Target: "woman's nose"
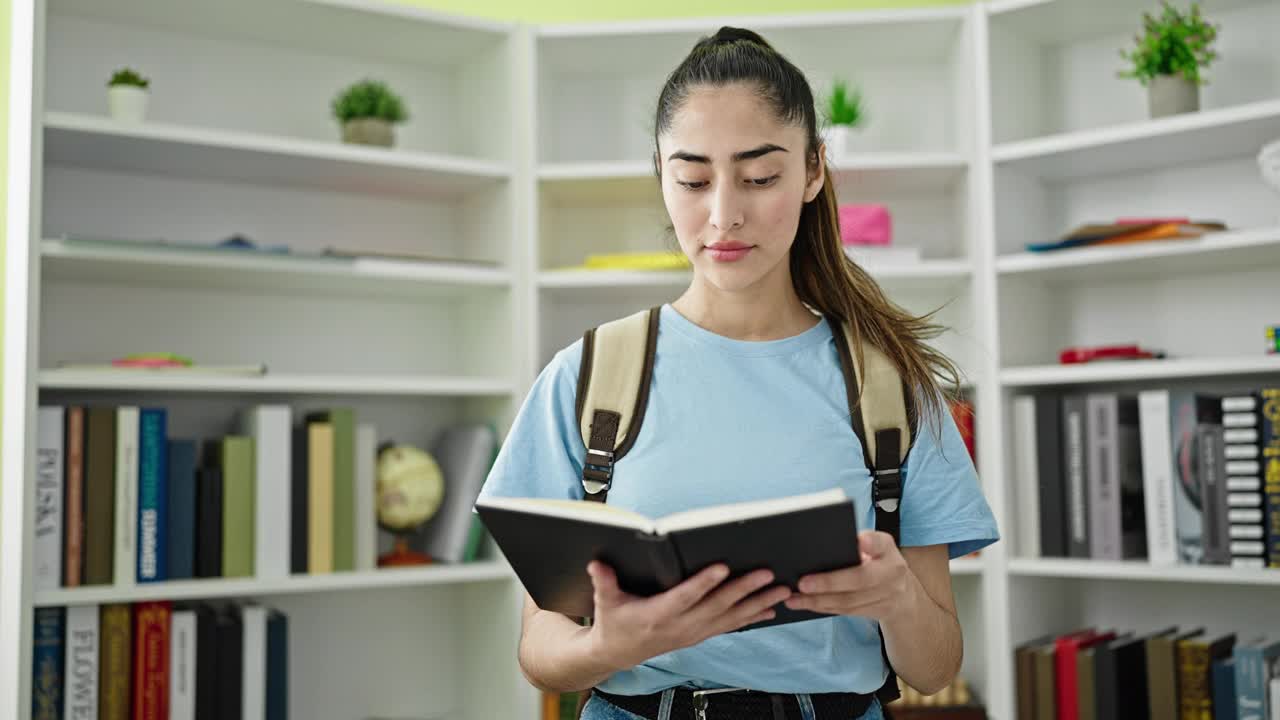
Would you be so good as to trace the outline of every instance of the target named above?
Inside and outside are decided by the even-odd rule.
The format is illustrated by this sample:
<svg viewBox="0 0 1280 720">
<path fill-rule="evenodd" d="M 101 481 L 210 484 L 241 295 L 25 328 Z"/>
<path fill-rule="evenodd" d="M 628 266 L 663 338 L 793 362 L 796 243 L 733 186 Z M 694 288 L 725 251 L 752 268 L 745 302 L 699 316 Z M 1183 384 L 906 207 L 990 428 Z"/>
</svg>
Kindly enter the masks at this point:
<svg viewBox="0 0 1280 720">
<path fill-rule="evenodd" d="M 710 213 L 710 224 L 719 231 L 724 232 L 741 227 L 744 221 L 743 208 L 739 193 L 736 188 L 729 184 L 721 184 L 721 186 L 712 193 L 712 205 Z"/>
</svg>

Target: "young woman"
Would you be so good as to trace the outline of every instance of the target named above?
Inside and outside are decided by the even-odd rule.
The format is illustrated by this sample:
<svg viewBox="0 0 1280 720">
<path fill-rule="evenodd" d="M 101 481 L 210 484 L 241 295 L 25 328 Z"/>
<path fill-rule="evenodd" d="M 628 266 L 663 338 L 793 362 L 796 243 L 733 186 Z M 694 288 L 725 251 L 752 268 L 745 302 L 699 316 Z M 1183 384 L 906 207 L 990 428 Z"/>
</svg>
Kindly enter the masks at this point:
<svg viewBox="0 0 1280 720">
<path fill-rule="evenodd" d="M 703 695 L 706 717 L 747 717 L 768 697 L 765 717 L 816 720 L 883 717 L 872 695 L 889 677 L 885 655 L 903 681 L 928 694 L 952 682 L 961 664 L 962 642 L 947 562 L 997 540 L 997 528 L 946 402 L 939 378 L 958 379 L 954 365 L 925 343 L 943 329 L 890 303 L 872 278 L 843 254 L 837 226 L 836 197 L 816 125 L 814 97 L 803 74 L 754 32 L 726 27 L 699 42 L 666 81 L 657 103 L 654 162 L 677 240 L 693 264 L 692 284 L 676 301 L 662 307 L 650 397 L 643 429 L 614 474 L 608 502 L 655 517 L 682 509 L 843 488 L 855 501 L 861 527 L 874 528 L 871 480 L 851 425 L 836 341 L 824 316 L 849 322 L 864 342 L 882 349 L 916 395 L 917 433 L 904 465 L 899 548 L 885 532 L 860 532 L 861 565 L 803 579 L 796 592 L 774 585 L 767 570 L 726 581 L 725 568 L 713 566 L 661 595 L 641 599 L 621 591 L 609 566 L 591 563 L 596 613 L 589 628 L 526 600 L 518 662 L 535 687 L 559 692 L 594 689 L 583 715 L 590 720 L 689 717 L 695 690 L 727 690 Z M 583 445 L 574 413 L 582 341 L 561 350 L 537 377 L 482 492 L 486 495 L 581 498 Z M 777 604 L 829 613 L 830 617 L 734 633 L 728 632 L 771 616 Z"/>
</svg>

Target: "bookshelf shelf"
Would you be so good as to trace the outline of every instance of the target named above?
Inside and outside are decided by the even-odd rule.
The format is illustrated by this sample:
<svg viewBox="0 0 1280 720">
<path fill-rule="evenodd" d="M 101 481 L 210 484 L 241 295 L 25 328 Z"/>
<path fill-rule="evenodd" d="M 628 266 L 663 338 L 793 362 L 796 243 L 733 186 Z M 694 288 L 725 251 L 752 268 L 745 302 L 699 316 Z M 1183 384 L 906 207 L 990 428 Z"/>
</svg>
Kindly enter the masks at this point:
<svg viewBox="0 0 1280 720">
<path fill-rule="evenodd" d="M 199 579 L 139 584 L 127 587 L 106 586 L 69 588 L 36 592 L 35 606 L 63 606 L 108 603 L 130 603 L 161 599 L 182 600 L 259 597 L 313 593 L 366 590 L 378 588 L 400 588 L 505 581 L 515 578 L 508 564 L 501 561 L 487 561 L 450 566 L 430 566 L 304 576 L 294 576 L 276 579 L 238 578 Z"/>
<path fill-rule="evenodd" d="M 429 376 L 357 376 L 275 373 L 257 376 L 122 371 L 107 369 L 50 369 L 39 372 L 39 385 L 42 390 L 162 391 L 178 393 L 231 393 L 418 396 L 425 397 L 509 397 L 515 392 L 514 383 L 499 379 Z"/>
<path fill-rule="evenodd" d="M 462 262 L 433 262 L 370 257 L 350 258 L 209 249 L 183 249 L 146 246 L 129 247 L 121 243 L 70 241 L 49 238 L 41 243 L 42 266 L 46 279 L 55 281 L 108 283 L 152 286 L 287 290 L 374 296 L 407 297 L 445 297 L 511 288 L 513 275 L 506 269 Z"/>
<path fill-rule="evenodd" d="M 228 288 L 255 290 L 339 293 L 350 295 L 394 297 L 445 297 L 469 295 L 476 292 L 502 291 L 511 289 L 512 277 L 508 270 L 480 264 L 374 258 L 335 258 L 331 256 L 280 254 L 272 252 L 190 249 L 168 249 L 148 246 L 128 247 L 118 243 L 55 240 L 41 242 L 42 267 L 46 278 L 55 281 L 130 284 L 136 286 Z"/>
<path fill-rule="evenodd" d="M 1209 378 L 1280 374 L 1280 355 L 1261 355 L 1256 357 L 1222 358 L 1192 358 L 1114 362 L 1089 365 L 1051 365 L 1010 368 L 1003 370 L 1000 375 L 1002 384 L 1007 387 L 1028 387 L 1098 383 L 1155 381 L 1191 378 Z"/>
<path fill-rule="evenodd" d="M 1209 234 L 1203 237 L 1104 247 L 1090 247 L 1046 253 L 1021 253 L 999 257 L 996 261 L 997 272 L 1003 277 L 1033 277 L 1055 283 L 1100 281 L 1144 277 L 1157 277 L 1180 273 L 1208 273 L 1255 268 L 1280 263 L 1280 227 L 1265 227 Z"/>
<path fill-rule="evenodd" d="M 569 269 L 544 271 L 538 274 L 538 287 L 563 296 L 576 291 L 604 291 L 614 288 L 673 290 L 683 288 L 690 282 L 691 274 L 685 271 L 664 271 L 588 270 Z M 909 265 L 874 265 L 869 263 L 865 266 L 875 278 L 892 288 L 908 288 L 914 286 L 932 289 L 944 289 L 958 287 L 968 282 L 972 274 L 972 264 L 962 260 L 931 260 Z"/>
<path fill-rule="evenodd" d="M 1073 132 L 997 145 L 992 150 L 993 161 L 999 166 L 1006 166 L 1026 174 L 1054 181 L 1092 177 L 1193 164 L 1253 154 L 1264 144 L 1280 136 L 1280 100 L 1265 100 L 1232 107 L 1184 115 Z"/>
<path fill-rule="evenodd" d="M 107 117 L 63 112 L 47 112 L 43 119 L 46 158 L 53 164 L 118 171 L 206 178 L 232 182 L 293 186 L 342 192 L 417 197 L 458 197 L 511 178 L 511 168 L 501 163 L 449 155 L 351 145 L 152 122 L 136 125 L 121 124 Z"/>
<path fill-rule="evenodd" d="M 1240 569 L 1222 566 L 1154 566 L 1145 562 L 1108 562 L 1087 560 L 1055 559 L 1009 559 L 1008 566 L 1010 574 L 1016 576 L 1097 579 L 1151 582 L 1201 583 L 1210 584 L 1280 586 L 1280 570 L 1272 568 L 1260 569 Z"/>
</svg>

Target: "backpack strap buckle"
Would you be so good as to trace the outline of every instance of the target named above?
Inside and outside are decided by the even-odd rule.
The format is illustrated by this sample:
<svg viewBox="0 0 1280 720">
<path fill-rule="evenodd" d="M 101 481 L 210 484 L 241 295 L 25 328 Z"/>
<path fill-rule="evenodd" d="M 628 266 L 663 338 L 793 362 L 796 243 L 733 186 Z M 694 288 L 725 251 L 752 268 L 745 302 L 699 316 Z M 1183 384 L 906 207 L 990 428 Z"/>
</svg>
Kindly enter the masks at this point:
<svg viewBox="0 0 1280 720">
<path fill-rule="evenodd" d="M 897 512 L 902 494 L 901 469 L 896 467 L 874 470 L 873 493 L 873 502 L 879 510 L 889 513 Z"/>
</svg>

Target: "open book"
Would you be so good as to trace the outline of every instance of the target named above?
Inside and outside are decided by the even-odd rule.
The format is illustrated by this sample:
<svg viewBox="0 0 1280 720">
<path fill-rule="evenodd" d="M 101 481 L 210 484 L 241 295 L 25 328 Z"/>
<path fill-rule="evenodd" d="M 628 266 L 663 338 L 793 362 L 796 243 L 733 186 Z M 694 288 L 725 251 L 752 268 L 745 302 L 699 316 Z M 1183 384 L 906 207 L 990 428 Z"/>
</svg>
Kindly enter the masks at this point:
<svg viewBox="0 0 1280 720">
<path fill-rule="evenodd" d="M 801 576 L 859 564 L 857 516 L 852 500 L 839 488 L 818 493 L 723 505 L 679 512 L 654 519 L 607 504 L 570 500 L 489 497 L 478 500 L 475 509 L 538 607 L 576 617 L 593 616 L 593 587 L 585 566 L 596 558 L 615 569 L 622 591 L 647 597 L 670 588 L 716 561 L 728 564 L 731 578 L 765 567 L 775 573 L 775 584 L 786 584 L 794 590 Z M 775 618 L 743 628 L 748 629 L 822 617 L 820 613 L 792 610 L 779 603 Z"/>
</svg>

